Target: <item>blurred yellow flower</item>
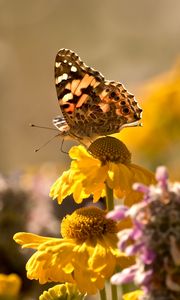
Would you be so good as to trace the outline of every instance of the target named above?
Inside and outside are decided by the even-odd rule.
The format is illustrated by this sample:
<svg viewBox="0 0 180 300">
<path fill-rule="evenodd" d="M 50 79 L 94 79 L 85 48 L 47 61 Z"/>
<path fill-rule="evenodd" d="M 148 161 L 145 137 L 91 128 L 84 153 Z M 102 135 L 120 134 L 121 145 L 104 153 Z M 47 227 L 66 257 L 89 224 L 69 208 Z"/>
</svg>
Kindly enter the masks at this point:
<svg viewBox="0 0 180 300">
<path fill-rule="evenodd" d="M 160 75 L 156 78 L 153 79 L 139 90 L 139 98 L 143 99 L 143 128 L 137 128 L 126 129 L 116 136 L 121 138 L 126 144 L 131 146 L 132 151 L 137 154 L 140 153 L 139 161 L 143 159 L 149 166 L 157 166 L 157 164 L 162 164 L 167 166 L 171 173 L 173 173 L 178 179 L 179 175 L 180 158 L 179 154 L 180 142 L 179 136 L 180 120 L 180 59 L 175 66 L 165 74 Z"/>
<path fill-rule="evenodd" d="M 138 201 L 142 198 L 141 194 L 132 190 L 132 184 L 135 182 L 141 182 L 148 185 L 154 182 L 154 174 L 147 170 L 137 165 L 131 163 L 131 155 L 125 145 L 119 140 L 113 137 L 106 137 L 100 138 L 94 141 L 87 151 L 82 145 L 72 147 L 69 153 L 70 157 L 74 160 L 71 163 L 70 169 L 62 174 L 53 185 L 50 192 L 50 196 L 54 199 L 57 199 L 59 204 L 69 195 L 73 194 L 75 202 L 80 203 L 84 198 L 88 198 L 93 193 L 93 201 L 96 202 L 105 195 L 105 181 L 109 187 L 114 190 L 115 197 L 120 198 L 124 198 L 124 202 L 126 205 L 130 205 Z"/>
<path fill-rule="evenodd" d="M 142 290 L 135 290 L 135 291 L 128 293 L 124 294 L 123 296 L 123 300 L 140 300 L 141 299 L 140 296 L 142 296 L 144 294 Z"/>
<path fill-rule="evenodd" d="M 42 295 L 39 298 L 39 300 L 66 300 L 64 299 L 73 300 L 82 300 L 84 299 L 84 295 L 81 294 L 77 289 L 76 285 L 66 283 L 64 284 L 59 284 L 47 290 L 49 291 L 44 291 Z"/>
<path fill-rule="evenodd" d="M 96 207 L 85 207 L 77 210 L 64 218 L 61 224 L 61 233 L 64 238 L 58 238 L 44 237 L 29 233 L 25 233 L 21 232 L 14 235 L 14 240 L 25 248 L 32 248 L 37 250 L 28 261 L 26 267 L 28 279 L 36 279 L 42 284 L 53 281 L 54 282 L 67 282 L 75 284 L 81 293 L 95 294 L 98 289 L 104 288 L 105 280 L 112 275 L 115 268 L 118 264 L 122 269 L 132 262 L 125 254 L 120 252 L 117 248 L 117 238 L 116 234 L 118 229 L 115 221 L 106 218 L 106 212 Z"/>
<path fill-rule="evenodd" d="M 16 296 L 19 292 L 22 284 L 21 279 L 18 275 L 14 274 L 7 275 L 3 274 L 0 274 L 0 297 L 12 297 Z"/>
</svg>

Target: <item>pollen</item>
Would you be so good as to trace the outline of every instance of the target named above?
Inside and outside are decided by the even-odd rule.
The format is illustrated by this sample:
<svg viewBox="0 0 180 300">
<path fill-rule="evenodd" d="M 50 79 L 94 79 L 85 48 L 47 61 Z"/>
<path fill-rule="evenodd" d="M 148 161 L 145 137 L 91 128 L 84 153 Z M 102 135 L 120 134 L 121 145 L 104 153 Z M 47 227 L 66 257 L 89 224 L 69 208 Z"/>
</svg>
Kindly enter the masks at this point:
<svg viewBox="0 0 180 300">
<path fill-rule="evenodd" d="M 73 214 L 69 215 L 66 216 L 63 220 L 61 224 L 61 233 L 64 239 L 65 238 L 70 238 L 75 239 L 82 242 L 82 241 L 96 239 L 96 238 L 101 239 L 105 235 L 109 233 L 116 233 L 117 231 L 117 227 L 116 222 L 110 219 L 106 219 L 106 211 L 103 210 L 96 207 L 84 207 L 86 208 L 81 208 L 76 210 Z"/>
<path fill-rule="evenodd" d="M 107 136 L 105 137 L 99 138 L 94 141 L 89 147 L 88 150 L 91 154 L 91 155 L 100 160 L 104 164 L 108 162 L 108 161 L 116 163 L 128 164 L 131 163 L 131 154 L 124 143 L 113 137 Z"/>
</svg>

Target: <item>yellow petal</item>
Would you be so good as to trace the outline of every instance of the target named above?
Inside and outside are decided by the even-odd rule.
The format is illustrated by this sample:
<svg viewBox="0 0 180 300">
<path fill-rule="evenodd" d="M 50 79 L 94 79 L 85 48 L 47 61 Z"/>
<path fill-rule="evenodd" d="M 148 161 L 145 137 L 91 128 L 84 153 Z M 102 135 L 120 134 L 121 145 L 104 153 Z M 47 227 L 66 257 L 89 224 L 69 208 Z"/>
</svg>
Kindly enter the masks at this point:
<svg viewBox="0 0 180 300">
<path fill-rule="evenodd" d="M 77 300 L 83 300 L 84 298 L 84 297 L 78 290 L 76 285 L 68 283 L 64 283 L 66 284 L 59 284 L 49 289 L 47 290 L 49 291 L 44 291 L 42 295 L 40 296 L 39 300 L 66 300 L 64 299 L 72 300 L 76 299 Z"/>
<path fill-rule="evenodd" d="M 83 200 L 84 199 L 89 197 L 90 196 L 90 192 L 89 194 L 84 191 L 82 184 L 82 182 L 77 181 L 74 185 L 72 189 L 73 191 L 72 190 L 73 194 L 73 197 L 76 203 L 78 203 L 78 204 L 82 202 Z"/>
<path fill-rule="evenodd" d="M 22 248 L 28 248 L 37 249 L 39 245 L 40 245 L 45 242 L 53 238 L 45 237 L 43 237 L 35 234 L 22 232 L 21 232 L 14 234 L 13 238 L 18 244 L 22 245 Z M 59 239 L 54 239 L 57 240 Z"/>
<path fill-rule="evenodd" d="M 90 158 L 91 159 L 92 157 L 82 145 L 78 145 L 80 146 L 74 146 L 70 149 L 69 154 L 69 156 L 73 159 L 82 160 Z"/>
<path fill-rule="evenodd" d="M 131 164 L 131 170 L 133 171 L 134 175 L 134 181 L 137 182 L 144 183 L 142 184 L 148 185 L 152 184 L 156 182 L 155 178 L 154 173 L 153 173 L 146 169 L 142 167 L 135 164 Z"/>
<path fill-rule="evenodd" d="M 130 190 L 133 182 L 133 175 L 130 168 L 129 168 L 125 165 L 121 164 L 117 164 L 111 163 L 109 168 L 109 172 L 108 175 L 110 175 L 109 178 L 111 181 L 112 182 L 108 181 L 111 186 L 109 187 L 116 189 L 120 189 L 123 191 Z"/>
<path fill-rule="evenodd" d="M 137 290 L 129 293 L 124 294 L 123 296 L 123 300 L 138 300 L 141 298 L 138 298 L 144 294 L 145 293 L 141 290 Z"/>
<path fill-rule="evenodd" d="M 73 182 L 71 182 L 70 177 L 70 170 L 69 170 L 65 172 L 64 171 L 61 177 L 57 179 L 53 185 L 52 185 L 49 196 L 53 198 L 53 200 L 57 198 L 58 199 L 58 203 L 61 204 L 64 198 L 71 194 L 72 193 L 71 188 Z"/>
</svg>

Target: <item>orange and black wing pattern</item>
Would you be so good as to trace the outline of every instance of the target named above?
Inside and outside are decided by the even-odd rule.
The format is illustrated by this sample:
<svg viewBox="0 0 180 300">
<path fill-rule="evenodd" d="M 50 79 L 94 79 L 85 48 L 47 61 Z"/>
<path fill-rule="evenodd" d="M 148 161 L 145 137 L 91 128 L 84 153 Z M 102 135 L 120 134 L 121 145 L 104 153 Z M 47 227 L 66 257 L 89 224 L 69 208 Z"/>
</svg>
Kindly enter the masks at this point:
<svg viewBox="0 0 180 300">
<path fill-rule="evenodd" d="M 112 81 L 105 80 L 102 74 L 92 68 L 86 66 L 76 54 L 70 50 L 66 49 L 60 49 L 56 56 L 55 65 L 55 82 L 59 104 L 64 117 L 70 128 L 71 132 L 77 135 L 90 137 L 95 135 L 98 136 L 112 134 L 120 131 L 123 125 L 134 123 L 141 119 L 141 112 L 142 110 L 138 105 L 133 95 L 127 92 L 127 91 L 121 83 Z"/>
</svg>

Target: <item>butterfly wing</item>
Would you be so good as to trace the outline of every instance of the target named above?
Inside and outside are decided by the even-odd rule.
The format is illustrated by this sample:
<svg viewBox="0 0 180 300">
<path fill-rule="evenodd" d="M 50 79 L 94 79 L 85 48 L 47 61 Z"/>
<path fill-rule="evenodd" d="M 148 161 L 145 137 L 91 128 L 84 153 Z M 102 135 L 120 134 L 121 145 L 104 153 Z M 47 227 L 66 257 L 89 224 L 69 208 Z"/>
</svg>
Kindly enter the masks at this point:
<svg viewBox="0 0 180 300">
<path fill-rule="evenodd" d="M 106 81 L 102 75 L 97 71 L 85 65 L 78 56 L 70 50 L 64 49 L 60 49 L 56 57 L 55 64 L 55 80 L 58 99 L 61 110 L 66 121 L 69 126 L 72 134 L 73 133 L 80 136 L 107 135 L 113 133 L 118 132 L 124 124 L 132 123 L 140 119 L 141 110 L 138 106 L 134 96 L 128 93 L 125 89 L 122 84 L 110 81 Z"/>
<path fill-rule="evenodd" d="M 75 53 L 70 50 L 64 49 L 60 49 L 56 57 L 55 64 L 55 81 L 58 99 L 60 107 L 65 119 L 70 126 L 70 127 L 74 127 L 78 118 L 79 113 L 83 110 L 88 110 L 88 105 L 92 102 L 92 98 L 90 94 L 90 90 L 92 91 L 99 83 L 104 81 L 103 76 L 98 72 L 86 66 Z"/>
</svg>

